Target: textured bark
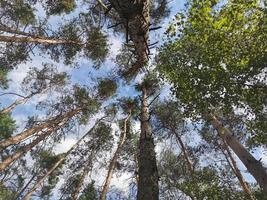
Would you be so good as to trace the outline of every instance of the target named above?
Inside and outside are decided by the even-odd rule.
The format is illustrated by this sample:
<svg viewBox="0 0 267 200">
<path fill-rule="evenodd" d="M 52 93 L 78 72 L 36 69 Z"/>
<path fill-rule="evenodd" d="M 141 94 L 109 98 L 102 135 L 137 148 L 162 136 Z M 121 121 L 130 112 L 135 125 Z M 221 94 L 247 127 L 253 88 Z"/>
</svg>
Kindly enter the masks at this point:
<svg viewBox="0 0 267 200">
<path fill-rule="evenodd" d="M 70 44 L 78 45 L 82 45 L 82 43 L 75 41 L 67 40 L 55 39 L 42 37 L 38 37 L 14 36 L 0 35 L 0 42 L 7 42 L 24 43 L 33 43 L 37 44 L 52 45 Z"/>
<path fill-rule="evenodd" d="M 244 179 L 243 176 L 240 171 L 233 156 L 232 155 L 232 154 L 228 146 L 224 140 L 225 147 L 227 154 L 226 156 L 226 154 L 225 154 L 227 161 L 232 169 L 234 173 L 238 179 L 244 191 L 248 196 L 251 200 L 256 200 L 256 199 L 251 192 L 251 191 L 248 184 L 247 183 Z M 227 155 L 228 155 L 230 159 L 230 160 L 228 159 Z"/>
<path fill-rule="evenodd" d="M 146 88 L 143 88 L 142 91 L 141 126 L 141 131 L 139 149 L 139 171 L 138 173 L 139 177 L 137 197 L 137 200 L 158 200 L 159 198 L 158 173 L 156 161 L 156 154 L 155 152 L 151 126 L 149 121 L 150 115 L 149 117 L 149 112 L 147 98 L 148 98 Z"/>
<path fill-rule="evenodd" d="M 263 191 L 267 196 L 267 174 L 266 169 L 262 166 L 261 162 L 257 160 L 245 149 L 243 145 L 238 142 L 237 140 L 233 135 L 230 130 L 222 126 L 222 125 L 218 119 L 214 116 L 210 117 L 211 121 L 212 126 L 218 131 L 218 132 L 220 136 L 234 152 L 242 162 L 250 173 L 255 179 L 263 190 Z"/>
<path fill-rule="evenodd" d="M 37 182 L 33 187 L 23 198 L 23 200 L 28 200 L 36 189 L 46 180 L 46 178 L 50 176 L 53 172 L 65 159 L 75 148 L 79 146 L 79 145 L 85 138 L 85 137 L 93 131 L 97 125 L 104 117 L 100 119 L 99 119 L 91 129 L 81 138 L 65 153 L 62 156 L 59 161 L 55 163 L 47 173 L 40 179 Z"/>
<path fill-rule="evenodd" d="M 80 110 L 82 109 L 77 109 L 68 112 L 61 116 L 57 117 L 53 118 L 55 119 L 49 120 L 49 121 L 34 127 L 26 130 L 21 133 L 7 139 L 2 141 L 0 141 L 0 150 L 5 148 L 11 145 L 16 144 L 20 142 L 30 136 L 41 131 L 46 128 L 48 128 L 52 126 L 55 126 L 67 118 L 71 118 L 72 117 L 82 111 Z"/>
<path fill-rule="evenodd" d="M 194 173 L 194 170 L 193 163 L 187 150 L 181 138 L 177 132 L 175 131 L 173 131 L 175 134 L 177 142 L 181 148 L 181 149 L 186 160 L 189 168 L 192 174 Z"/>
<path fill-rule="evenodd" d="M 126 30 L 126 38 L 130 37 L 134 44 L 137 56 L 137 61 L 132 67 L 129 71 L 132 72 L 138 72 L 140 68 L 144 66 L 148 60 L 149 52 L 148 44 L 150 19 L 149 12 L 149 0 L 109 0 L 112 6 L 116 11 L 119 15 L 124 26 Z M 128 42 L 128 39 L 125 40 Z"/>
<path fill-rule="evenodd" d="M 101 192 L 99 200 L 104 200 L 106 199 L 106 195 L 108 191 L 109 186 L 111 181 L 114 170 L 115 169 L 117 160 L 123 146 L 126 138 L 127 128 L 127 122 L 131 116 L 130 113 L 124 121 L 124 130 L 121 132 L 120 137 L 117 148 L 111 160 L 109 167 L 107 176 L 105 180 L 104 185 Z"/>
</svg>

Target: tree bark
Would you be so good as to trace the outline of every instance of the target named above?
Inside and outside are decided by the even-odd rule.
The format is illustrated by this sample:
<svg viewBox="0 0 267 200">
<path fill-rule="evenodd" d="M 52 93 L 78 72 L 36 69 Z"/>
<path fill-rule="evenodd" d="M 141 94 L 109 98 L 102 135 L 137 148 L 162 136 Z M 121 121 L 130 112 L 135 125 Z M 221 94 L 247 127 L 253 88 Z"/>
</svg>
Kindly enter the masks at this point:
<svg viewBox="0 0 267 200">
<path fill-rule="evenodd" d="M 244 179 L 243 176 L 238 168 L 238 167 L 234 158 L 232 155 L 232 154 L 226 142 L 224 141 L 223 140 L 225 147 L 225 151 L 226 149 L 227 155 L 226 155 L 225 153 L 225 155 L 226 159 L 232 169 L 234 173 L 238 179 L 244 191 L 248 196 L 251 200 L 256 200 L 256 199 L 253 195 L 250 189 L 248 184 L 247 183 Z M 230 161 L 227 156 L 228 154 L 228 157 L 229 155 Z"/>
<path fill-rule="evenodd" d="M 222 125 L 218 119 L 214 116 L 212 116 L 211 118 L 210 116 L 212 126 L 216 129 L 220 136 L 234 152 L 242 162 L 245 166 L 247 169 L 255 179 L 263 190 L 263 191 L 267 196 L 267 174 L 266 169 L 262 166 L 261 162 L 257 160 L 245 149 L 243 145 L 239 143 L 235 137 L 233 135 L 230 130 L 222 126 Z"/>
<path fill-rule="evenodd" d="M 193 161 L 192 161 L 188 152 L 181 138 L 178 133 L 174 130 L 173 131 L 176 137 L 177 143 L 178 143 L 180 147 L 187 162 L 189 168 L 192 174 L 194 173 Z"/>
<path fill-rule="evenodd" d="M 117 11 L 126 30 L 126 38 L 130 37 L 134 44 L 137 56 L 137 61 L 129 71 L 130 72 L 138 72 L 140 68 L 144 66 L 148 60 L 149 52 L 148 44 L 149 32 L 150 16 L 149 12 L 150 1 L 148 0 L 137 1 L 133 0 L 109 0 L 113 8 Z M 128 42 L 127 38 L 125 42 Z"/>
<path fill-rule="evenodd" d="M 116 163 L 119 155 L 124 144 L 126 138 L 127 128 L 127 122 L 129 119 L 131 115 L 131 112 L 124 121 L 124 130 L 121 132 L 119 142 L 116 150 L 110 163 L 107 176 L 105 180 L 103 188 L 100 195 L 100 200 L 104 200 L 106 199 L 106 195 L 108 191 L 108 189 L 110 185 L 113 173 L 116 166 Z"/>
<path fill-rule="evenodd" d="M 75 109 L 77 110 L 73 110 L 66 113 L 62 116 L 58 116 L 51 120 L 49 120 L 49 121 L 34 127 L 26 130 L 21 133 L 7 139 L 2 141 L 0 141 L 0 150 L 2 150 L 5 148 L 6 148 L 11 145 L 16 144 L 20 142 L 30 136 L 46 128 L 57 125 L 58 124 L 62 121 L 67 118 L 71 118 L 72 117 L 82 111 L 80 110 L 82 109 Z"/>
<path fill-rule="evenodd" d="M 33 43 L 37 44 L 52 45 L 58 45 L 67 44 L 82 45 L 82 43 L 80 42 L 68 40 L 55 39 L 42 37 L 37 37 L 19 36 L 14 36 L 0 35 L 0 42 L 6 42 L 23 43 Z"/>
<path fill-rule="evenodd" d="M 159 200 L 159 192 L 158 179 L 159 179 L 156 161 L 156 154 L 155 152 L 151 126 L 149 121 L 150 117 L 147 99 L 148 97 L 146 88 L 142 87 L 141 118 L 141 130 L 139 152 L 139 173 L 138 171 L 139 179 L 137 196 L 137 200 Z"/>
<path fill-rule="evenodd" d="M 85 138 L 85 137 L 93 131 L 97 125 L 104 117 L 100 119 L 99 119 L 91 129 L 81 138 L 65 153 L 62 156 L 59 161 L 55 163 L 47 173 L 39 180 L 38 181 L 33 187 L 22 199 L 22 200 L 26 200 L 30 199 L 30 198 L 33 193 L 46 179 L 46 178 L 50 176 L 53 172 L 65 159 L 75 148 L 79 146 L 79 145 Z"/>
</svg>

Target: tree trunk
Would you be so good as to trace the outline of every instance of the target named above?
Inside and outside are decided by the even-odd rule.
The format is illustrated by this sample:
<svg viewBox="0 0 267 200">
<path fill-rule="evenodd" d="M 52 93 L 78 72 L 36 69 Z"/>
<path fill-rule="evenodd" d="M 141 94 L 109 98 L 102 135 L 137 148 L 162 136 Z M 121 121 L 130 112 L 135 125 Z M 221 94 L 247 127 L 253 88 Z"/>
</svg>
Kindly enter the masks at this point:
<svg viewBox="0 0 267 200">
<path fill-rule="evenodd" d="M 42 124 L 26 130 L 21 133 L 7 139 L 2 141 L 0 141 L 0 151 L 7 147 L 11 145 L 16 144 L 20 142 L 30 136 L 46 128 L 50 128 L 49 127 L 58 125 L 61 122 L 72 117 L 82 111 L 80 110 L 82 109 L 75 109 L 77 110 L 73 110 L 66 113 L 62 116 L 55 117 L 54 119 L 50 120 L 49 121 Z"/>
<path fill-rule="evenodd" d="M 13 103 L 7 107 L 1 110 L 0 113 L 1 114 L 5 114 L 11 112 L 17 105 L 26 103 L 28 99 L 29 98 L 21 98 L 23 99 L 19 99 L 17 100 Z"/>
<path fill-rule="evenodd" d="M 149 32 L 150 19 L 149 8 L 150 1 L 148 0 L 137 1 L 133 0 L 109 0 L 113 8 L 117 11 L 124 26 L 126 30 L 126 44 L 128 41 L 128 36 L 133 41 L 135 48 L 137 56 L 137 61 L 129 71 L 130 72 L 138 72 L 141 67 L 143 67 L 148 60 L 149 52 L 148 44 Z"/>
<path fill-rule="evenodd" d="M 109 186 L 111 181 L 114 170 L 115 169 L 117 160 L 124 143 L 126 138 L 127 128 L 127 122 L 129 119 L 131 115 L 130 113 L 124 121 L 124 130 L 121 132 L 119 142 L 116 150 L 110 163 L 108 173 L 106 178 L 105 181 L 102 191 L 100 195 L 100 200 L 104 200 L 106 199 L 106 195 L 108 191 Z"/>
<path fill-rule="evenodd" d="M 258 183 L 263 190 L 263 191 L 267 196 L 267 174 L 266 169 L 262 166 L 261 162 L 257 160 L 246 150 L 242 144 L 240 144 L 230 131 L 230 130 L 222 126 L 222 125 L 219 121 L 215 116 L 211 116 L 211 123 L 213 127 L 217 130 L 220 136 L 231 148 L 246 167 L 247 169 L 252 175 Z"/>
<path fill-rule="evenodd" d="M 139 173 L 138 171 L 139 179 L 137 196 L 137 200 L 158 200 L 159 198 L 158 173 L 156 161 L 156 154 L 155 152 L 151 126 L 149 120 L 150 119 L 147 98 L 148 98 L 146 88 L 143 87 L 142 92 L 141 125 L 141 130 L 139 152 Z"/>
<path fill-rule="evenodd" d="M 251 192 L 251 191 L 248 184 L 247 183 L 244 179 L 243 176 L 238 168 L 238 167 L 234 158 L 232 155 L 232 154 L 228 146 L 225 141 L 223 141 L 225 146 L 225 148 L 230 159 L 230 161 L 228 158 L 226 154 L 225 154 L 227 161 L 232 169 L 234 173 L 238 179 L 244 191 L 248 196 L 251 200 L 256 200 L 256 199 Z"/>
<path fill-rule="evenodd" d="M 59 161 L 55 163 L 47 173 L 36 183 L 30 191 L 26 194 L 22 200 L 26 200 L 30 199 L 30 198 L 33 193 L 46 179 L 46 178 L 50 176 L 53 172 L 65 159 L 71 152 L 72 151 L 85 139 L 85 137 L 93 131 L 97 125 L 104 117 L 102 117 L 102 118 L 98 120 L 92 128 L 81 138 L 65 153 L 62 156 Z"/>
<path fill-rule="evenodd" d="M 55 169 L 63 162 L 66 156 L 65 155 L 61 157 L 53 166 L 46 174 L 46 175 L 39 180 L 34 186 L 22 199 L 23 200 L 29 200 L 34 191 L 43 183 L 46 178 L 50 176 L 50 174 L 52 174 Z"/>
<path fill-rule="evenodd" d="M 23 194 L 26 189 L 35 178 L 36 176 L 37 178 L 38 173 L 35 173 L 27 183 L 21 190 L 17 192 L 15 197 L 12 199 L 15 200 L 19 199 L 22 194 Z"/>
<path fill-rule="evenodd" d="M 13 162 L 18 159 L 23 155 L 29 151 L 35 146 L 42 141 L 54 131 L 54 129 L 51 129 L 37 137 L 38 138 L 34 140 L 30 143 L 26 145 L 19 150 L 14 153 L 6 158 L 6 159 L 1 162 L 3 163 L 0 163 L 0 171 L 4 170 L 7 167 Z"/>
<path fill-rule="evenodd" d="M 192 174 L 194 173 L 194 170 L 193 163 L 187 150 L 181 138 L 178 133 L 174 130 L 173 131 L 176 137 L 177 143 L 178 143 L 180 147 L 187 162 L 189 168 Z"/>
<path fill-rule="evenodd" d="M 6 42 L 23 43 L 31 43 L 47 45 L 58 45 L 67 44 L 78 45 L 82 45 L 82 43 L 80 42 L 68 40 L 55 39 L 42 37 L 29 37 L 23 36 L 17 37 L 19 36 L 14 36 L 0 35 L 0 42 Z"/>
</svg>

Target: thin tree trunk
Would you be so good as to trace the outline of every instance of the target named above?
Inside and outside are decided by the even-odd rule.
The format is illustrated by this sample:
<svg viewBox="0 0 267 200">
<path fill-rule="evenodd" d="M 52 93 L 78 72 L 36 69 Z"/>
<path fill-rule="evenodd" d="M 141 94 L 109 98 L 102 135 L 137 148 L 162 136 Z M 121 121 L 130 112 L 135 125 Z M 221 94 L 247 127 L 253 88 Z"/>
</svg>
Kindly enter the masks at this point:
<svg viewBox="0 0 267 200">
<path fill-rule="evenodd" d="M 82 45 L 82 43 L 80 42 L 68 40 L 55 39 L 42 37 L 26 37 L 22 36 L 18 37 L 19 36 L 14 36 L 0 35 L 0 42 L 7 42 L 24 43 L 33 43 L 37 44 L 52 45 L 73 44 L 76 45 Z"/>
<path fill-rule="evenodd" d="M 23 99 L 19 99 L 17 100 L 13 103 L 7 107 L 1 110 L 0 113 L 1 114 L 5 114 L 10 112 L 18 105 L 23 104 L 27 102 L 28 98 L 21 98 Z"/>
<path fill-rule="evenodd" d="M 263 191 L 267 196 L 267 174 L 266 169 L 262 166 L 261 162 L 257 160 L 246 150 L 242 144 L 240 144 L 230 131 L 230 130 L 222 126 L 222 125 L 218 119 L 214 116 L 212 116 L 211 119 L 211 123 L 213 127 L 217 130 L 220 136 L 227 143 L 242 162 L 246 167 L 247 169 L 252 175 L 258 183 L 263 190 Z"/>
<path fill-rule="evenodd" d="M 244 179 L 243 176 L 240 171 L 233 156 L 232 155 L 232 154 L 226 142 L 224 141 L 223 140 L 225 148 L 225 149 L 227 152 L 228 156 L 225 154 L 226 159 L 232 169 L 234 173 L 238 179 L 244 191 L 248 196 L 251 200 L 256 200 L 256 199 L 251 192 L 251 191 L 248 184 L 247 183 Z M 229 155 L 230 161 L 228 158 Z"/>
<path fill-rule="evenodd" d="M 85 163 L 85 166 L 80 178 L 79 182 L 76 188 L 75 189 L 74 193 L 71 196 L 71 200 L 77 200 L 82 187 L 86 176 L 87 176 L 90 171 L 92 167 L 92 161 L 95 154 L 93 151 L 90 153 L 90 157 L 88 158 L 88 162 Z"/>
<path fill-rule="evenodd" d="M 138 157 L 135 153 L 134 159 L 135 161 L 135 169 L 136 167 L 135 172 L 136 185 L 138 186 L 139 178 L 138 172 L 139 170 Z"/>
<path fill-rule="evenodd" d="M 156 156 L 152 134 L 152 129 L 149 120 L 150 116 L 149 115 L 149 111 L 147 99 L 148 98 L 146 88 L 142 88 L 141 123 L 141 130 L 139 152 L 139 181 L 138 185 L 137 200 L 158 200 L 159 198 L 158 173 L 156 161 Z"/>
<path fill-rule="evenodd" d="M 127 128 L 127 122 L 129 119 L 131 115 L 131 112 L 124 121 L 124 130 L 121 132 L 119 142 L 116 150 L 110 163 L 108 173 L 106 178 L 104 184 L 102 191 L 100 195 L 100 200 L 104 200 L 106 199 L 106 195 L 108 191 L 114 170 L 116 166 L 116 162 L 120 153 L 121 150 L 124 144 L 126 138 Z"/>
<path fill-rule="evenodd" d="M 48 89 L 49 91 L 49 87 L 39 92 L 33 93 L 32 93 L 29 95 L 17 100 L 7 107 L 1 110 L 0 113 L 0 114 L 4 114 L 10 112 L 17 106 L 21 104 L 25 104 L 30 98 L 37 94 L 45 93 Z M 19 94 L 11 93 L 5 93 L 8 94 L 13 94 L 17 95 Z"/>
<path fill-rule="evenodd" d="M 21 190 L 17 192 L 15 198 L 14 196 L 13 200 L 16 200 L 20 198 L 20 197 L 26 189 L 38 174 L 37 172 L 36 172 L 27 183 Z"/>
<path fill-rule="evenodd" d="M 46 178 L 50 176 L 55 169 L 63 162 L 66 156 L 65 155 L 61 157 L 46 174 L 46 175 L 37 182 L 34 186 L 22 199 L 23 200 L 29 200 L 34 191 L 41 185 Z"/>
<path fill-rule="evenodd" d="M 187 150 L 181 138 L 178 133 L 174 130 L 173 131 L 176 137 L 176 140 L 179 145 L 180 146 L 184 156 L 187 162 L 189 168 L 192 174 L 194 173 L 194 170 L 193 163 Z"/>
<path fill-rule="evenodd" d="M 67 118 L 71 118 L 72 117 L 82 111 L 80 110 L 82 109 L 75 109 L 77 110 L 73 110 L 66 113 L 62 116 L 56 117 L 54 119 L 50 120 L 49 121 L 42 124 L 26 130 L 21 133 L 7 139 L 2 141 L 0 141 L 0 150 L 2 150 L 5 148 L 6 148 L 11 145 L 16 144 L 20 142 L 30 136 L 44 129 L 58 124 L 62 121 Z"/>
<path fill-rule="evenodd" d="M 85 137 L 93 131 L 97 125 L 104 117 L 102 117 L 102 118 L 98 120 L 92 128 L 81 138 L 65 153 L 62 156 L 59 161 L 55 163 L 47 173 L 39 180 L 37 182 L 29 192 L 24 196 L 22 200 L 26 200 L 30 199 L 30 198 L 34 191 L 36 191 L 41 184 L 46 180 L 46 178 L 50 176 L 53 172 L 65 159 L 75 148 L 79 146 L 79 145 L 85 138 Z"/>
</svg>

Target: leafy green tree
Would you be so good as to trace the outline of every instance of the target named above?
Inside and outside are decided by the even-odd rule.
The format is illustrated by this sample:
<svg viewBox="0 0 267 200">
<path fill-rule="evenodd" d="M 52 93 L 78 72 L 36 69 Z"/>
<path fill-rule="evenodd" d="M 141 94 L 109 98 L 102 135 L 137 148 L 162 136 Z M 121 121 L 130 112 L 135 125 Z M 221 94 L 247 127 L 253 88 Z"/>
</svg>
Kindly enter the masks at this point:
<svg viewBox="0 0 267 200">
<path fill-rule="evenodd" d="M 188 115 L 196 118 L 201 117 L 211 122 L 230 147 L 231 147 L 260 185 L 267 193 L 267 182 L 263 181 L 261 177 L 267 177 L 266 171 L 260 163 L 238 142 L 229 129 L 223 127 L 221 122 L 216 117 L 216 112 L 223 113 L 223 117 L 237 109 L 243 109 L 246 115 L 244 120 L 249 122 L 248 126 L 252 128 L 249 123 L 259 123 L 263 125 L 255 128 L 257 135 L 261 135 L 265 129 L 264 110 L 266 95 L 262 92 L 266 86 L 259 74 L 264 73 L 266 55 L 266 34 L 264 30 L 266 27 L 265 13 L 259 0 L 250 2 L 242 1 L 237 2 L 229 1 L 220 7 L 216 7 L 217 2 L 207 0 L 200 3 L 195 1 L 190 1 L 187 10 L 183 13 L 177 15 L 176 21 L 170 28 L 169 32 L 174 35 L 172 39 L 163 46 L 158 57 L 158 68 L 165 78 L 173 84 L 173 91 L 185 108 Z M 255 116 L 254 120 L 250 120 L 246 117 L 250 115 Z"/>
</svg>

